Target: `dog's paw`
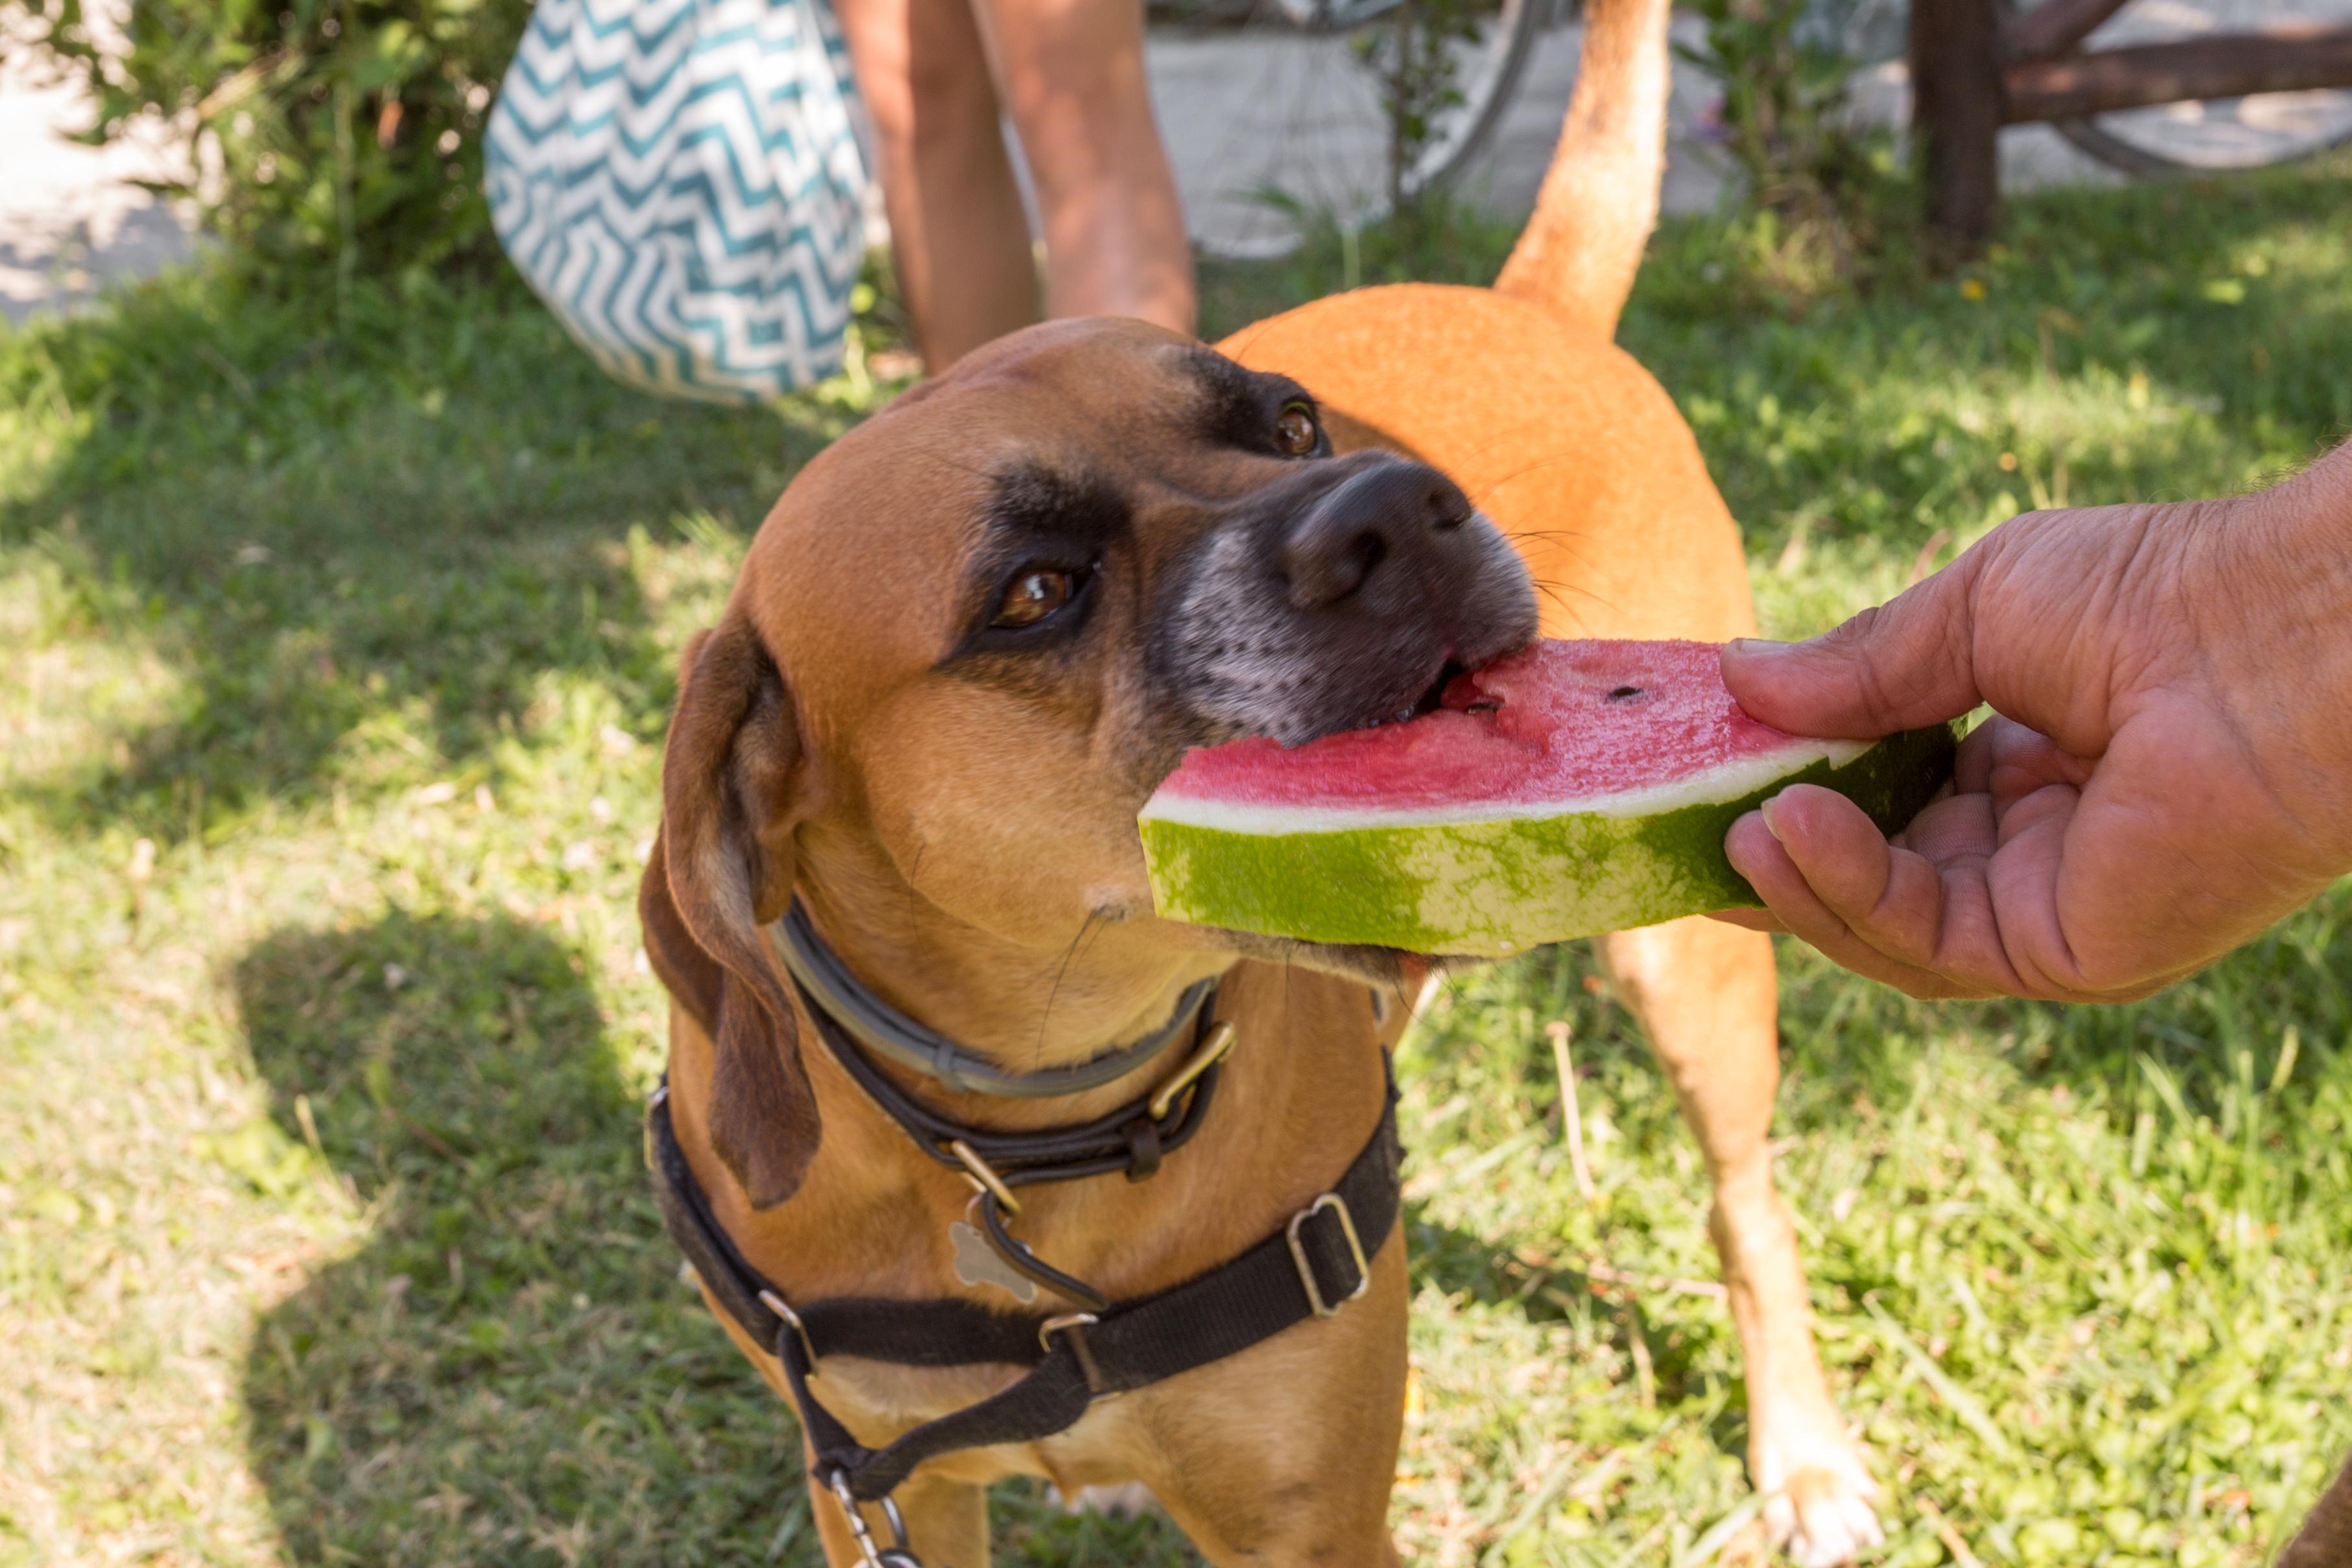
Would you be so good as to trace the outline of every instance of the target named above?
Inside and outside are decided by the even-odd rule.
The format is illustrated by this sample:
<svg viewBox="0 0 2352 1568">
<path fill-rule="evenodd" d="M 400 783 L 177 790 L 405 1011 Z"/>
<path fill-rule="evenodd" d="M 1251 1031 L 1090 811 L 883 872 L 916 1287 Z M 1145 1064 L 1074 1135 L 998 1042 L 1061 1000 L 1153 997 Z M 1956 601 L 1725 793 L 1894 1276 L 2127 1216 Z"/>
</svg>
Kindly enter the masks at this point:
<svg viewBox="0 0 2352 1568">
<path fill-rule="evenodd" d="M 1874 1506 L 1882 1492 L 1854 1448 L 1841 1433 L 1824 1432 L 1811 1441 L 1778 1443 L 1757 1465 L 1757 1481 L 1767 1496 L 1763 1515 L 1772 1542 L 1784 1546 L 1797 1568 L 1838 1568 L 1855 1562 L 1863 1552 L 1884 1543 L 1885 1534 Z"/>
</svg>

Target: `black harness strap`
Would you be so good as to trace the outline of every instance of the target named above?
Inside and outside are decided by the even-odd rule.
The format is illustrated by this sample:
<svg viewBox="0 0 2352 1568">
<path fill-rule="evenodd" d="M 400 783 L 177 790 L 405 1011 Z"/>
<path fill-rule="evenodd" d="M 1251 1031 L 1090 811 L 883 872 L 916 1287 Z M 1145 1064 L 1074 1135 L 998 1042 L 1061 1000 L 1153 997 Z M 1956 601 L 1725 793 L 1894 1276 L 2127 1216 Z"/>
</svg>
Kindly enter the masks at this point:
<svg viewBox="0 0 2352 1568">
<path fill-rule="evenodd" d="M 964 1124 L 929 1108 L 899 1087 L 867 1058 L 845 1025 L 806 991 L 802 992 L 821 1039 L 853 1082 L 934 1162 L 962 1172 L 980 1189 L 966 1217 L 1004 1265 L 1031 1281 L 1098 1312 L 1110 1305 L 1108 1298 L 1087 1282 L 1055 1268 L 1012 1235 L 1005 1220 L 1019 1206 L 1009 1189 L 1032 1184 L 1076 1180 L 1122 1170 L 1131 1183 L 1155 1175 L 1166 1154 L 1187 1143 L 1200 1128 L 1215 1094 L 1223 1051 L 1231 1044 L 1232 1026 L 1214 1022 L 1217 983 L 1212 978 L 1188 989 L 1176 1015 L 1194 1034 L 1194 1060 L 1179 1068 L 1172 1089 L 1153 1090 L 1087 1124 L 1003 1132 Z"/>
<path fill-rule="evenodd" d="M 1312 1316 L 1331 1316 L 1367 1287 L 1370 1263 L 1395 1227 L 1400 1200 L 1392 1077 L 1380 1125 L 1338 1183 L 1275 1233 L 1223 1265 L 1162 1291 L 1091 1312 L 1054 1318 L 1002 1314 L 961 1300 L 838 1299 L 793 1308 L 739 1252 L 715 1218 L 674 1134 L 665 1085 L 647 1108 L 646 1149 L 666 1227 L 714 1297 L 755 1341 L 773 1346 L 784 1366 L 823 1481 L 864 1502 L 883 1500 L 919 1464 L 944 1452 L 1048 1437 L 1075 1425 L 1093 1400 L 1161 1381 L 1245 1350 Z M 845 1355 L 921 1367 L 1007 1363 L 1031 1368 L 1024 1377 L 988 1399 L 917 1427 L 878 1451 L 859 1444 L 809 1390 L 822 1356 Z"/>
<path fill-rule="evenodd" d="M 1014 1098 L 1050 1098 L 1075 1093 L 1112 1082 L 1141 1069 L 1175 1043 L 1197 1011 L 1215 993 L 1215 979 L 1202 979 L 1186 989 L 1167 1021 L 1132 1042 L 1111 1048 L 1084 1061 L 1031 1071 L 1012 1071 L 901 1013 L 866 986 L 817 933 L 803 905 L 795 898 L 773 927 L 777 954 L 811 1003 L 876 1054 L 939 1080 L 951 1091 Z"/>
</svg>

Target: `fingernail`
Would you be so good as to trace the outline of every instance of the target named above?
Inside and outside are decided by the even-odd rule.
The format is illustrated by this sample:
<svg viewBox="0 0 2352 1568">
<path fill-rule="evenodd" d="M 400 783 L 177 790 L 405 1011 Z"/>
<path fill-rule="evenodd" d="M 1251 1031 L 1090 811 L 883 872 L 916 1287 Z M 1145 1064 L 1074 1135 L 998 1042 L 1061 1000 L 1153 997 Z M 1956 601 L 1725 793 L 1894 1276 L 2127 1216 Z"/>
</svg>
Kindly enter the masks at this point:
<svg viewBox="0 0 2352 1568">
<path fill-rule="evenodd" d="M 1780 797 L 1776 795 L 1766 800 L 1759 806 L 1759 812 L 1768 831 L 1777 841 L 1785 841 L 1775 820 L 1775 810 L 1780 804 Z"/>
<path fill-rule="evenodd" d="M 1783 641 L 1753 637 L 1733 639 L 1727 645 L 1730 650 L 1742 655 L 1769 654 L 1788 648 L 1791 644 Z"/>
</svg>

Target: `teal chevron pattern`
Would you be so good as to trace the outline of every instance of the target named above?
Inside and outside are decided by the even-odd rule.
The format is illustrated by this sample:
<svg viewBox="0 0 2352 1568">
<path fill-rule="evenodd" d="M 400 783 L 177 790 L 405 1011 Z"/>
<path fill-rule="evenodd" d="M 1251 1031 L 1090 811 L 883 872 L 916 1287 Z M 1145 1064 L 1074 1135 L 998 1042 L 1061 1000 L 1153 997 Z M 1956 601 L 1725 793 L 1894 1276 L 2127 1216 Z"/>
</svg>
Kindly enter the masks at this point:
<svg viewBox="0 0 2352 1568">
<path fill-rule="evenodd" d="M 808 386 L 837 369 L 862 256 L 866 164 L 856 134 L 848 54 L 826 0 L 540 0 L 501 87 L 486 138 L 486 183 L 494 227 L 508 256 L 588 352 L 615 378 L 665 394 L 729 402 L 753 401 Z"/>
</svg>

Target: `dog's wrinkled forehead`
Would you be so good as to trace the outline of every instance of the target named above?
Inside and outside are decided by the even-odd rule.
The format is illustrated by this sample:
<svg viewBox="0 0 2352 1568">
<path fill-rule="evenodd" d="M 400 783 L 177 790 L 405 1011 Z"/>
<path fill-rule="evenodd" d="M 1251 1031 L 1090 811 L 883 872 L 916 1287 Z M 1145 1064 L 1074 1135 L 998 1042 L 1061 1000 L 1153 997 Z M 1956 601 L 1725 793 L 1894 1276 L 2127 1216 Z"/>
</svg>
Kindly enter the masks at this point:
<svg viewBox="0 0 2352 1568">
<path fill-rule="evenodd" d="M 895 650 L 927 664 L 958 648 L 969 632 L 975 598 L 1001 587 L 1000 574 L 1030 559 L 1081 565 L 1114 545 L 1137 545 L 1138 517 L 1164 517 L 1170 502 L 1214 502 L 1250 491 L 1286 461 L 1272 444 L 1275 421 L 1285 407 L 1311 400 L 1288 378 L 1248 371 L 1193 340 L 1139 322 L 1100 319 L 1046 323 L 989 345 L 837 440 L 794 479 L 755 540 L 745 571 L 775 603 L 761 620 L 781 655 L 820 657 L 852 628 L 868 664 Z"/>
</svg>

